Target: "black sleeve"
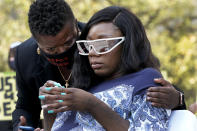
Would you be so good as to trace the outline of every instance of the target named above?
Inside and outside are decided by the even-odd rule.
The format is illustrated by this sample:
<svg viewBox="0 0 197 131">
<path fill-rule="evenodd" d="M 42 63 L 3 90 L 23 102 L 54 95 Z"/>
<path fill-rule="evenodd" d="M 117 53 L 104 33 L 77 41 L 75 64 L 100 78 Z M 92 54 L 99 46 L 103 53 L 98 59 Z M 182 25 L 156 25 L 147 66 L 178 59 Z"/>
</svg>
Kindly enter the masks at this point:
<svg viewBox="0 0 197 131">
<path fill-rule="evenodd" d="M 18 128 L 19 119 L 21 115 L 25 116 L 27 123 L 28 126 L 32 126 L 37 129 L 40 118 L 40 113 L 41 109 L 40 106 L 40 102 L 39 102 L 34 94 L 31 89 L 31 84 L 27 84 L 25 80 L 26 78 L 23 77 L 24 70 L 22 66 L 20 65 L 23 64 L 24 66 L 25 62 L 20 58 L 25 54 L 20 53 L 23 51 L 18 49 L 20 47 L 18 47 L 16 51 L 15 61 L 16 69 L 16 75 L 17 87 L 18 91 L 17 96 L 18 98 L 16 103 L 16 107 L 13 113 L 12 114 L 13 130 L 16 131 Z M 26 44 L 28 44 L 27 42 Z"/>
<path fill-rule="evenodd" d="M 185 101 L 183 98 L 182 101 L 183 105 L 179 106 L 178 106 L 175 108 L 171 110 L 186 110 L 186 106 Z M 183 93 L 184 95 L 184 93 L 181 89 L 177 88 L 174 84 L 173 87 L 174 85 L 175 89 Z"/>
</svg>

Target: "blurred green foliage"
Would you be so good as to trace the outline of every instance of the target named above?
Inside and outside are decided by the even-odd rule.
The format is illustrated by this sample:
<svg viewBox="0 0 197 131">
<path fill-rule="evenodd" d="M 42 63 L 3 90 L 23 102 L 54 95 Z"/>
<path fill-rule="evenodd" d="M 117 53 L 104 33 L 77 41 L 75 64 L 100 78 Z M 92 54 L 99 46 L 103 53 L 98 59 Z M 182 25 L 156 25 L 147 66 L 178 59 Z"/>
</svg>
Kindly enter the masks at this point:
<svg viewBox="0 0 197 131">
<path fill-rule="evenodd" d="M 107 6 L 114 5 L 118 5 L 123 6 L 127 8 L 137 15 L 142 21 L 146 29 L 147 34 L 151 42 L 153 51 L 160 60 L 161 64 L 161 70 L 164 77 L 178 87 L 184 90 L 187 104 L 188 105 L 192 103 L 197 100 L 197 55 L 197 0 L 79 0 L 66 0 L 71 6 L 77 19 L 83 22 L 87 22 L 90 17 L 97 11 Z M 30 37 L 31 35 L 29 31 L 27 20 L 27 15 L 29 6 L 33 0 L 0 0 L 0 51 L 0 72 L 10 71 L 7 64 L 8 51 L 11 43 L 17 41 L 23 41 Z"/>
</svg>

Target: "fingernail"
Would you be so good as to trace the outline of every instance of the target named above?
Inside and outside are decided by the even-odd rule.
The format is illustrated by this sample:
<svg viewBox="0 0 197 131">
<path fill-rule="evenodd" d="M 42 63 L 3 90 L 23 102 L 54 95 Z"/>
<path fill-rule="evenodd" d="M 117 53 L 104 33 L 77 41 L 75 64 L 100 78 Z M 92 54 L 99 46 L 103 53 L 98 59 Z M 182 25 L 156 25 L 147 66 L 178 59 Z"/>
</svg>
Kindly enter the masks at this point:
<svg viewBox="0 0 197 131">
<path fill-rule="evenodd" d="M 147 95 L 150 95 L 149 91 L 148 93 L 147 91 Z"/>
<path fill-rule="evenodd" d="M 46 87 L 45 90 L 49 91 L 53 88 L 50 87 Z"/>
<path fill-rule="evenodd" d="M 45 98 L 45 96 L 44 95 L 40 95 L 39 98 L 40 100 L 44 100 Z"/>
<path fill-rule="evenodd" d="M 147 100 L 150 100 L 150 97 L 147 97 Z"/>
<path fill-rule="evenodd" d="M 53 110 L 49 110 L 48 113 L 49 114 L 51 114 L 55 112 Z"/>
<path fill-rule="evenodd" d="M 60 87 L 64 88 L 66 87 L 62 86 Z"/>
<path fill-rule="evenodd" d="M 61 87 L 61 84 L 56 82 L 54 82 L 54 85 L 60 87 Z"/>
<path fill-rule="evenodd" d="M 66 93 L 61 93 L 61 95 L 66 95 Z"/>
<path fill-rule="evenodd" d="M 159 78 L 154 78 L 154 80 L 159 80 Z"/>
<path fill-rule="evenodd" d="M 58 100 L 59 103 L 62 103 L 64 101 L 62 100 Z"/>
</svg>

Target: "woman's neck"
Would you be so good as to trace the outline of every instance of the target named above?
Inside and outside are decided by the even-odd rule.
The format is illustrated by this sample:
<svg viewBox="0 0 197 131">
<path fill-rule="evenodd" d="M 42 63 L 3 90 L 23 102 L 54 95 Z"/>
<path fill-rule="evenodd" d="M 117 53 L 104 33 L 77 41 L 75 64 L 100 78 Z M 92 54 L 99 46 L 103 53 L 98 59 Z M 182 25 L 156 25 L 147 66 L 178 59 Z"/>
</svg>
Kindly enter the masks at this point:
<svg viewBox="0 0 197 131">
<path fill-rule="evenodd" d="M 104 78 L 104 81 L 111 80 L 117 78 L 118 78 L 124 75 L 124 73 L 120 71 L 115 73 L 114 74 Z"/>
</svg>

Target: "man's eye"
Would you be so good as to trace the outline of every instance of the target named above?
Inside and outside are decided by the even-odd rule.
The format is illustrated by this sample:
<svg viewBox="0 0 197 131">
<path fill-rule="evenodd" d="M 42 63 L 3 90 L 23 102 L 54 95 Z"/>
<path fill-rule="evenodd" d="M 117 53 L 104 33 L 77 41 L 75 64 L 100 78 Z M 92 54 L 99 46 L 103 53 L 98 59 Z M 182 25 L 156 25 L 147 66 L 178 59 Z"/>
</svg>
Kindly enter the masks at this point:
<svg viewBox="0 0 197 131">
<path fill-rule="evenodd" d="M 55 48 L 48 48 L 47 51 L 51 52 L 55 50 Z"/>
<path fill-rule="evenodd" d="M 64 42 L 64 46 L 71 46 L 72 45 L 74 40 L 72 39 L 70 40 L 65 43 Z"/>
</svg>

